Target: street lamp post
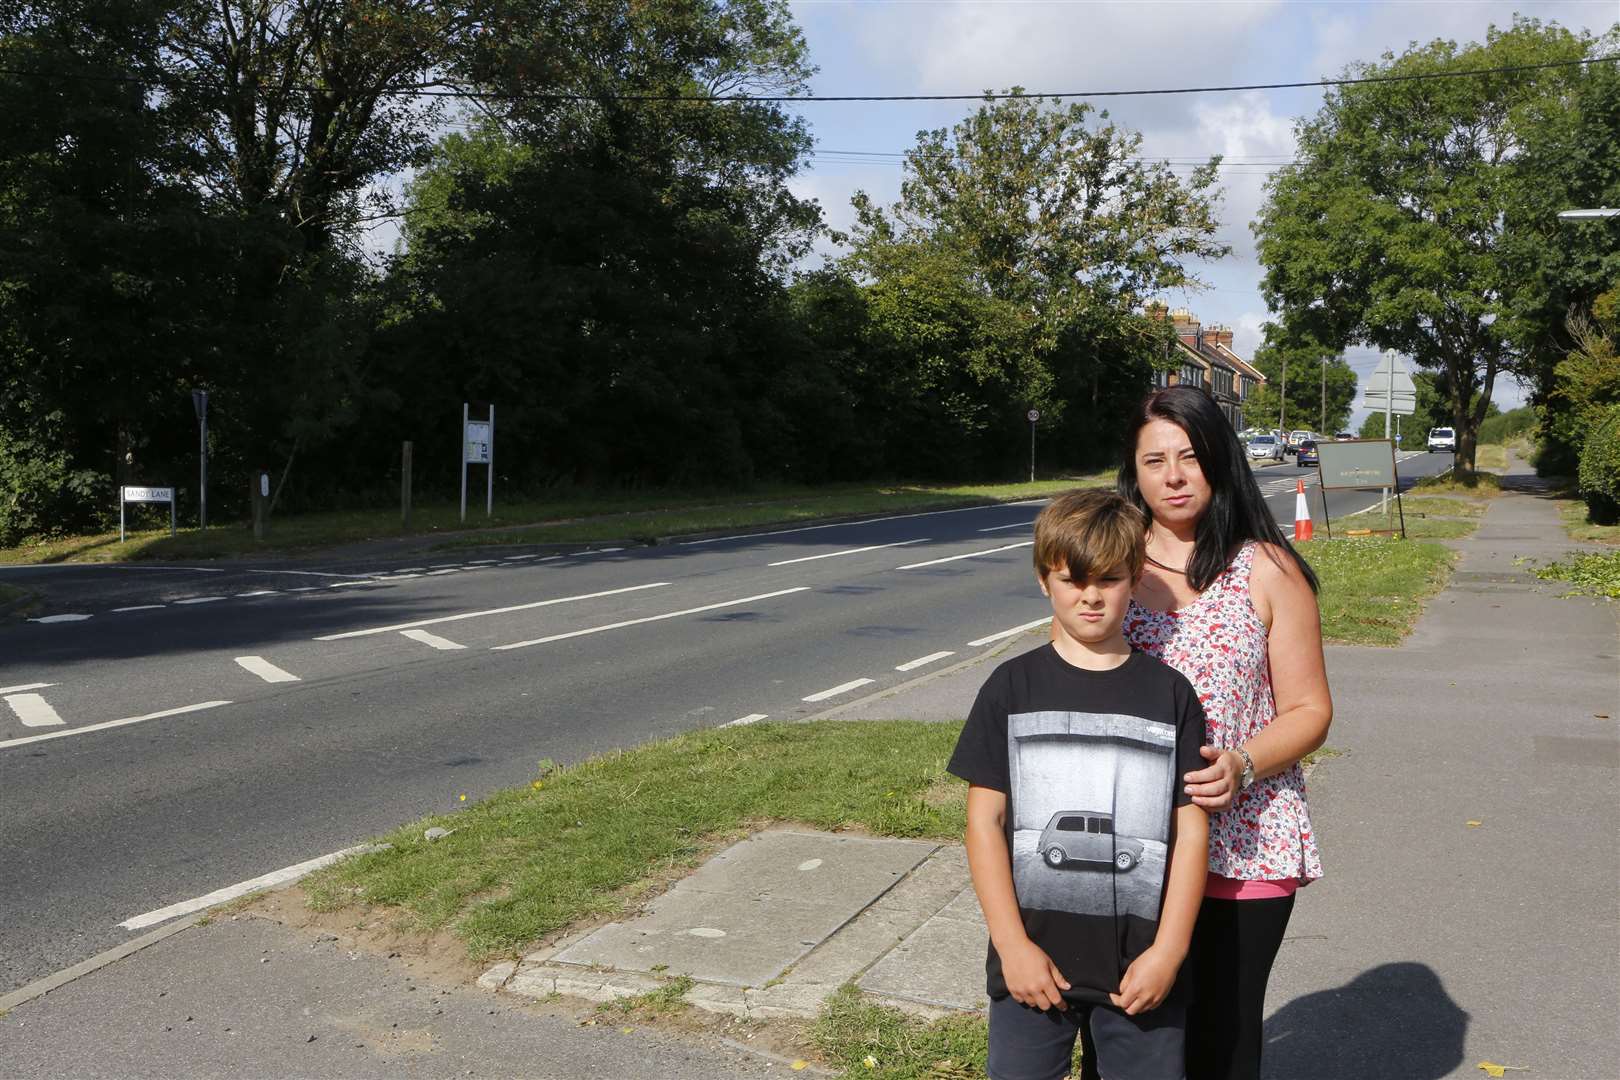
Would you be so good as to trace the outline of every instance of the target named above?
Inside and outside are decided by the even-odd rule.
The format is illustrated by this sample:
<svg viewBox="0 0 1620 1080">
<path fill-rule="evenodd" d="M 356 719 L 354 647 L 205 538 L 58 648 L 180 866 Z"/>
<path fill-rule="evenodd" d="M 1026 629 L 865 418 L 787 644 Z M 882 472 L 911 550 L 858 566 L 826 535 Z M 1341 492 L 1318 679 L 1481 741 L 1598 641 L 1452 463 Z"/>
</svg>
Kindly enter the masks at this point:
<svg viewBox="0 0 1620 1080">
<path fill-rule="evenodd" d="M 199 529 L 207 530 L 207 420 L 208 394 L 206 390 L 194 389 L 192 393 L 194 408 L 199 425 L 200 461 L 199 504 Z"/>
<path fill-rule="evenodd" d="M 1573 209 L 1561 211 L 1557 215 L 1560 220 L 1571 221 L 1600 220 L 1620 216 L 1620 208 L 1588 208 L 1586 209 Z"/>
</svg>

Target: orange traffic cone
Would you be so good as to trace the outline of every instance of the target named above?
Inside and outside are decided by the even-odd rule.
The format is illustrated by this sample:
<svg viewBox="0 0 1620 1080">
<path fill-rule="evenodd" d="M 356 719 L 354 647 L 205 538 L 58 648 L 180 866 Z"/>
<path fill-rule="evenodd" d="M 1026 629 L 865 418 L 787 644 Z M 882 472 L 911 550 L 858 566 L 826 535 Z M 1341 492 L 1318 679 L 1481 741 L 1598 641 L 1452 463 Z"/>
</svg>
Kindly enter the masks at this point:
<svg viewBox="0 0 1620 1080">
<path fill-rule="evenodd" d="M 1307 502 L 1303 478 L 1297 480 L 1296 499 L 1296 516 L 1293 539 L 1297 541 L 1308 541 L 1313 539 L 1313 525 Z"/>
</svg>

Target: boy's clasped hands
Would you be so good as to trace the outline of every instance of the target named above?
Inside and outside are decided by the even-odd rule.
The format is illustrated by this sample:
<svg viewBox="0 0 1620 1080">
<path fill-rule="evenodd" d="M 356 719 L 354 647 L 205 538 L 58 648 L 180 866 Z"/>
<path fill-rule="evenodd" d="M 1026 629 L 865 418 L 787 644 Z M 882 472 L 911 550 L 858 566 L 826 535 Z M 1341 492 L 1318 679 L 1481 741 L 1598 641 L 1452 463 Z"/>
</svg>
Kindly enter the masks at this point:
<svg viewBox="0 0 1620 1080">
<path fill-rule="evenodd" d="M 1026 938 L 1023 942 L 1001 950 L 1002 970 L 1009 994 L 1020 1003 L 1038 1009 L 1066 1009 L 1062 992 L 1072 988 L 1059 969 L 1043 949 Z M 1109 994 L 1110 1001 L 1127 1015 L 1134 1016 L 1153 1009 L 1163 1002 L 1173 986 L 1184 956 L 1177 957 L 1163 944 L 1155 944 L 1147 949 L 1130 964 L 1121 980 L 1119 992 Z"/>
</svg>

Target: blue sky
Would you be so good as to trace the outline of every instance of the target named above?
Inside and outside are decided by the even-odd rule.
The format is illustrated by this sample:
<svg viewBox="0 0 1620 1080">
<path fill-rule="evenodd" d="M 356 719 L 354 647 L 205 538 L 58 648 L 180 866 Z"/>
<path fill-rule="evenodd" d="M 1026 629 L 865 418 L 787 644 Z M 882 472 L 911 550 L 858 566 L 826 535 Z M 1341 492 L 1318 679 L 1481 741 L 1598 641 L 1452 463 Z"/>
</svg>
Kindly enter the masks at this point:
<svg viewBox="0 0 1620 1080">
<path fill-rule="evenodd" d="M 1016 85 L 1047 92 L 1290 82 L 1337 76 L 1347 64 L 1437 38 L 1482 40 L 1488 26 L 1510 24 L 1514 12 L 1601 34 L 1620 21 L 1620 0 L 1500 3 L 1493 0 L 838 0 L 793 0 L 792 8 L 820 70 L 811 87 L 818 94 L 974 93 Z M 1252 355 L 1267 313 L 1257 288 L 1260 276 L 1248 227 L 1260 203 L 1269 163 L 1292 158 L 1294 118 L 1316 112 L 1320 90 L 1292 90 L 1100 100 L 1119 123 L 1143 132 L 1145 154 L 1172 159 L 1201 159 L 1215 153 L 1225 155 L 1222 238 L 1233 246 L 1233 256 L 1198 268 L 1210 289 L 1164 299 L 1192 309 L 1204 322 L 1231 325 L 1239 354 Z M 793 184 L 798 193 L 816 198 L 833 228 L 850 225 L 849 195 L 860 188 L 884 203 L 896 198 L 902 173 L 898 155 L 913 144 L 919 130 L 950 126 L 973 109 L 972 103 L 807 103 L 799 107 L 816 137 L 818 158 Z M 1505 409 L 1521 403 L 1524 390 L 1510 381 L 1498 384 L 1495 400 Z M 1378 359 L 1371 350 L 1353 350 L 1346 355 L 1359 374 L 1370 371 Z"/>
</svg>

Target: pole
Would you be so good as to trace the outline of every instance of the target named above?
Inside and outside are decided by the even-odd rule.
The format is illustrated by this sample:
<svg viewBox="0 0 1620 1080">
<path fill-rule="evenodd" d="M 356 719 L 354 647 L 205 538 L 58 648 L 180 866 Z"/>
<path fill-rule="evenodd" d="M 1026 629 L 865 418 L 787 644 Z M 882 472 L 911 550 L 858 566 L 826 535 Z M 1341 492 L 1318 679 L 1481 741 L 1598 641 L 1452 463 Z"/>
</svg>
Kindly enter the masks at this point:
<svg viewBox="0 0 1620 1080">
<path fill-rule="evenodd" d="M 1030 482 L 1035 483 L 1035 455 L 1036 433 L 1036 421 L 1030 421 Z"/>
<path fill-rule="evenodd" d="M 1321 359 L 1321 409 L 1319 423 L 1318 433 L 1322 434 L 1326 433 L 1325 410 L 1326 394 L 1325 396 L 1325 377 L 1328 358 L 1324 356 Z"/>
<path fill-rule="evenodd" d="M 493 492 L 493 449 L 495 441 L 495 408 L 492 403 L 489 408 L 489 426 L 488 459 L 486 463 L 487 475 L 486 514 L 487 518 L 492 516 Z"/>
<path fill-rule="evenodd" d="M 466 429 L 468 418 L 468 404 L 464 401 L 462 427 L 459 438 L 461 467 L 460 521 L 464 523 L 466 519 L 466 479 L 467 463 L 466 458 L 467 446 Z"/>
<path fill-rule="evenodd" d="M 412 455 L 413 445 L 411 441 L 403 441 L 402 446 L 401 496 L 402 528 L 408 528 L 411 514 L 412 480 Z"/>
<path fill-rule="evenodd" d="M 125 504 L 124 493 L 122 486 L 120 488 L 120 543 L 124 543 L 126 539 L 125 510 L 126 502 Z M 173 513 L 173 502 L 171 499 L 171 516 Z"/>
<path fill-rule="evenodd" d="M 199 510 L 200 528 L 206 531 L 207 525 L 207 420 L 205 412 L 200 418 L 200 483 Z"/>
<path fill-rule="evenodd" d="M 1391 438 L 1392 393 L 1386 390 L 1385 399 L 1385 415 L 1384 436 L 1387 441 Z M 1387 516 L 1390 489 L 1386 487 L 1382 490 L 1381 506 Z"/>
<path fill-rule="evenodd" d="M 1286 402 L 1286 387 L 1287 361 L 1285 356 L 1282 361 L 1282 369 L 1279 414 L 1279 438 L 1285 428 Z"/>
</svg>

